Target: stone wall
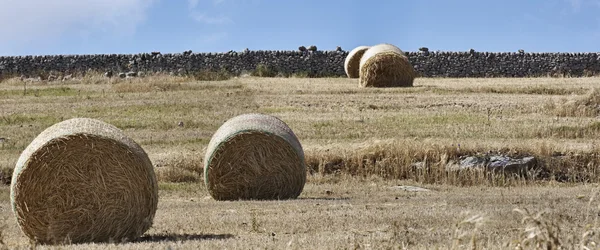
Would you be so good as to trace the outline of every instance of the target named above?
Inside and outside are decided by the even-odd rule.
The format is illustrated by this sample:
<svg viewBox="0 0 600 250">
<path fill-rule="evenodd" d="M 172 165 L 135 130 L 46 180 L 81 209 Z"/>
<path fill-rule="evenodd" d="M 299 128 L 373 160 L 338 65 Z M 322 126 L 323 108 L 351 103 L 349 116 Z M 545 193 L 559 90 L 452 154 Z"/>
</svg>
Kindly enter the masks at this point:
<svg viewBox="0 0 600 250">
<path fill-rule="evenodd" d="M 0 78 L 8 76 L 19 76 L 34 77 L 51 72 L 61 75 L 71 74 L 76 75 L 89 71 L 102 72 L 142 72 L 149 73 L 158 72 L 179 74 L 190 73 L 200 70 L 219 70 L 223 69 L 236 74 L 254 71 L 259 63 L 284 74 L 305 73 L 332 76 L 345 76 L 343 64 L 348 51 L 318 51 L 314 52 L 286 51 L 252 51 L 224 53 L 193 53 L 189 52 L 172 54 L 148 53 L 142 54 L 82 55 L 32 56 L 0 57 Z M 600 53 L 525 53 L 521 51 L 512 53 L 468 52 L 439 52 L 419 51 L 406 53 L 415 69 L 423 76 L 428 77 L 532 77 L 565 74 L 573 76 L 588 76 L 600 73 Z"/>
<path fill-rule="evenodd" d="M 576 77 L 598 75 L 600 72 L 600 53 L 526 53 L 522 51 L 518 52 L 497 53 L 483 52 L 427 52 L 407 53 L 413 66 L 424 76 L 431 77 L 534 77 L 558 75 L 567 75 Z"/>
</svg>

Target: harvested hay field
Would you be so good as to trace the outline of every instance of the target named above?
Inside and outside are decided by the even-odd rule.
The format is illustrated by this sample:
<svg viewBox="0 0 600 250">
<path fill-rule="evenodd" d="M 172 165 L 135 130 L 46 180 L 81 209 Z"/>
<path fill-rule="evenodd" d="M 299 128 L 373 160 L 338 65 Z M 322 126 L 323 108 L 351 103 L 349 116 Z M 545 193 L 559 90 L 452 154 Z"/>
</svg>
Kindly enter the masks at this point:
<svg viewBox="0 0 600 250">
<path fill-rule="evenodd" d="M 23 85 L 17 79 L 0 82 L 0 138 L 0 168 L 13 169 L 21 153 L 38 134 L 53 124 L 74 117 L 89 117 L 113 124 L 142 146 L 160 173 L 158 181 L 160 199 L 152 228 L 134 242 L 122 244 L 88 244 L 63 246 L 62 249 L 150 249 L 171 247 L 178 249 L 221 248 L 318 249 L 367 248 L 449 249 L 453 248 L 510 249 L 535 245 L 573 248 L 585 245 L 591 249 L 600 242 L 596 220 L 600 154 L 600 126 L 594 109 L 599 78 L 457 79 L 416 78 L 412 88 L 360 88 L 355 79 L 297 78 L 238 78 L 220 82 L 200 82 L 190 79 L 162 77 L 158 85 L 156 78 L 123 79 L 85 78 L 62 83 L 28 83 L 28 92 L 23 94 Z M 305 152 L 307 172 L 306 184 L 297 199 L 278 201 L 216 201 L 202 182 L 202 161 L 212 136 L 227 119 L 246 113 L 264 113 L 281 118 L 294 131 Z M 476 170 L 447 173 L 447 165 L 472 156 L 489 157 L 490 153 L 514 158 L 535 157 L 537 170 L 524 175 L 505 175 Z M 3 218 L 2 243 L 11 248 L 29 248 L 30 240 L 21 232 L 10 208 L 10 187 L 0 185 L 0 213 Z M 147 89 L 145 82 L 162 87 Z M 414 186 L 429 189 L 425 191 L 404 186 Z M 577 107 L 587 107 L 583 114 Z"/>
</svg>

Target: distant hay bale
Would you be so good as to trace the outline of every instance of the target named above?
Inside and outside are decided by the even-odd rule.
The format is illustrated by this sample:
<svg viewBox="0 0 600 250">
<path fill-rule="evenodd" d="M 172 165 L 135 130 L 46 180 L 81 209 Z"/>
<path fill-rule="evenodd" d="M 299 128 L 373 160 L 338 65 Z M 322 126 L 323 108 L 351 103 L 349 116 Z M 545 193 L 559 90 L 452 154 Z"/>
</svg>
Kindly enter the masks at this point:
<svg viewBox="0 0 600 250">
<path fill-rule="evenodd" d="M 350 78 L 358 78 L 359 76 L 359 69 L 360 61 L 366 50 L 370 48 L 370 46 L 359 46 L 350 51 L 345 59 L 344 66 L 345 72 L 349 79 Z"/>
<path fill-rule="evenodd" d="M 157 207 L 158 191 L 155 174 L 151 162 L 143 149 L 114 126 L 95 119 L 83 118 L 75 118 L 52 125 L 40 133 L 22 153 L 16 164 L 11 183 L 11 204 L 19 226 L 26 236 L 40 244 L 50 244 L 104 242 L 120 242 L 134 240 L 151 227 Z"/>
<path fill-rule="evenodd" d="M 304 154 L 302 147 L 292 130 L 282 121 L 274 116 L 259 114 L 245 114 L 233 118 L 225 122 L 216 132 L 210 140 L 204 160 L 205 183 L 210 194 L 215 200 L 247 200 L 290 199 L 298 197 L 302 191 L 306 181 L 306 170 Z"/>
<path fill-rule="evenodd" d="M 368 49 L 362 57 L 359 66 L 359 85 L 362 87 L 408 87 L 413 86 L 414 79 L 417 75 L 405 54 L 396 46 L 389 44 L 379 44 Z"/>
</svg>

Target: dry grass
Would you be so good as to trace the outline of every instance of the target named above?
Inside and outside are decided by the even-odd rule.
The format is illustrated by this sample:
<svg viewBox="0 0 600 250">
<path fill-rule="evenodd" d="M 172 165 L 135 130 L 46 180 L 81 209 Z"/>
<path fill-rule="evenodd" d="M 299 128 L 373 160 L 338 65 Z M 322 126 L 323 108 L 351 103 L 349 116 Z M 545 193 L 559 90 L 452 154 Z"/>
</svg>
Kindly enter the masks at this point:
<svg viewBox="0 0 600 250">
<path fill-rule="evenodd" d="M 176 149 L 188 152 L 192 150 L 203 151 L 213 133 L 224 121 L 239 114 L 255 112 L 272 114 L 282 118 L 296 132 L 308 152 L 307 158 L 314 169 L 317 161 L 330 162 L 337 158 L 345 162 L 344 166 L 362 166 L 351 162 L 365 157 L 362 150 L 347 150 L 369 146 L 376 147 L 378 139 L 394 147 L 377 146 L 395 157 L 376 163 L 380 165 L 392 161 L 384 174 L 391 177 L 406 176 L 408 166 L 397 164 L 403 162 L 408 164 L 420 161 L 427 155 L 431 166 L 440 163 L 430 159 L 446 153 L 451 160 L 464 154 L 449 154 L 460 145 L 464 153 L 466 149 L 479 152 L 506 150 L 515 150 L 542 157 L 554 163 L 577 154 L 577 161 L 565 160 L 581 168 L 595 163 L 596 140 L 600 137 L 600 129 L 592 116 L 556 116 L 556 106 L 550 107 L 549 102 L 558 103 L 564 100 L 576 101 L 588 98 L 593 91 L 595 78 L 479 79 L 419 79 L 411 89 L 363 89 L 356 86 L 354 79 L 241 78 L 217 82 L 198 82 L 180 77 L 149 77 L 139 79 L 99 80 L 82 80 L 76 84 L 39 84 L 31 86 L 29 90 L 47 94 L 37 96 L 20 94 L 21 86 L 15 82 L 3 82 L 0 89 L 3 93 L 0 115 L 1 137 L 9 138 L 0 145 L 0 162 L 5 166 L 13 166 L 19 153 L 36 134 L 49 125 L 68 118 L 80 116 L 102 119 L 123 129 L 153 155 L 172 151 Z M 200 177 L 192 170 L 176 170 L 170 172 L 170 178 L 178 179 L 177 172 L 187 176 L 183 180 L 194 180 Z M 150 91 L 145 84 L 166 86 L 163 91 Z M 419 153 L 399 157 L 400 152 L 410 152 L 413 147 Z M 62 95 L 63 89 L 79 94 Z M 552 157 L 556 153 L 566 154 L 563 158 Z M 589 174 L 594 178 L 595 173 L 590 169 Z M 369 174 L 382 172 L 371 170 Z"/>
<path fill-rule="evenodd" d="M 191 249 L 283 249 L 520 249 L 538 249 L 542 246 L 559 244 L 564 248 L 575 249 L 585 244 L 592 249 L 599 242 L 597 221 L 598 205 L 596 198 L 598 185 L 585 185 L 569 186 L 551 183 L 523 188 L 489 187 L 459 187 L 443 185 L 424 185 L 430 192 L 407 192 L 394 187 L 401 185 L 414 185 L 415 183 L 404 181 L 386 181 L 376 178 L 363 178 L 351 176 L 315 176 L 310 177 L 304 192 L 297 200 L 277 201 L 249 201 L 223 202 L 212 200 L 202 184 L 161 184 L 161 199 L 153 228 L 137 242 L 122 244 L 91 244 L 63 246 L 59 249 L 154 249 L 158 248 Z M 11 248 L 26 248 L 29 244 L 25 237 L 21 235 L 14 221 L 8 219 L 3 231 L 3 241 Z M 38 246 L 39 250 L 52 248 L 45 246 Z M 525 212 L 521 214 L 515 208 Z"/>
<path fill-rule="evenodd" d="M 564 100 L 578 101 L 588 99 L 594 88 L 595 78 L 479 79 L 419 79 L 411 89 L 363 89 L 356 86 L 354 79 L 241 78 L 217 82 L 198 82 L 180 77 L 147 77 L 142 79 L 83 80 L 74 84 L 39 84 L 31 86 L 29 90 L 47 94 L 37 96 L 20 94 L 21 86 L 15 82 L 3 82 L 0 91 L 4 93 L 0 106 L 0 137 L 7 138 L 0 146 L 0 163 L 6 166 L 13 166 L 21 150 L 44 128 L 61 120 L 80 116 L 102 119 L 121 128 L 149 151 L 151 157 L 176 150 L 202 152 L 214 132 L 227 119 L 240 114 L 255 112 L 273 114 L 283 119 L 298 135 L 308 153 L 307 158 L 313 169 L 321 162 L 343 161 L 348 168 L 340 171 L 351 171 L 365 164 L 351 163 L 366 157 L 361 148 L 368 146 L 380 148 L 388 159 L 375 161 L 386 171 L 369 170 L 368 174 L 379 173 L 392 178 L 412 176 L 406 164 L 422 161 L 426 155 L 431 166 L 440 165 L 439 156 L 447 154 L 450 160 L 465 154 L 466 149 L 476 152 L 511 150 L 539 156 L 560 166 L 561 159 L 577 156 L 577 161 L 565 160 L 568 167 L 571 161 L 578 171 L 596 163 L 596 142 L 600 135 L 600 128 L 592 116 L 556 116 L 556 106 L 548 106 L 549 102 L 558 103 Z M 179 181 L 197 179 L 196 170 L 177 170 L 169 171 L 168 178 L 177 179 L 177 172 L 188 176 Z M 149 90 L 145 84 L 169 86 L 160 91 Z M 588 176 L 594 181 L 595 172 L 590 167 Z M 459 146 L 463 151 L 459 154 L 449 153 Z M 438 177 L 431 177 L 430 182 L 439 182 Z M 552 157 L 559 153 L 567 156 L 562 158 Z M 67 92 L 80 94 L 61 94 L 65 88 Z M 386 140 L 378 146 L 377 140 Z"/>
<path fill-rule="evenodd" d="M 158 182 L 201 182 L 204 169 L 203 164 L 203 155 L 196 151 L 183 152 L 179 151 L 179 152 L 166 151 L 155 155 L 152 160 L 156 173 Z"/>
<path fill-rule="evenodd" d="M 575 117 L 579 116 L 588 117 L 597 117 L 600 113 L 600 89 L 596 88 L 592 88 L 585 96 L 577 98 L 569 99 L 562 99 L 558 102 L 549 102 L 546 107 L 551 111 L 557 116 L 562 117 L 567 117 L 571 116 Z"/>
<path fill-rule="evenodd" d="M 161 196 L 154 226 L 140 242 L 123 245 L 88 245 L 71 247 L 140 249 L 173 247 L 181 249 L 214 248 L 275 248 L 302 249 L 307 247 L 324 249 L 365 248 L 450 249 L 454 244 L 457 248 L 502 249 L 549 244 L 559 244 L 566 248 L 578 248 L 584 243 L 591 249 L 598 243 L 597 224 L 598 203 L 596 199 L 598 175 L 600 130 L 594 113 L 558 115 L 560 104 L 588 99 L 596 86 L 597 78 L 457 79 L 416 79 L 413 88 L 360 88 L 354 79 L 240 78 L 217 82 L 196 81 L 192 79 L 166 77 L 160 80 L 144 78 L 125 91 L 119 89 L 130 80 L 85 79 L 55 84 L 31 83 L 26 86 L 29 94 L 23 95 L 23 83 L 11 80 L 0 83 L 0 137 L 7 139 L 0 143 L 0 166 L 12 167 L 21 152 L 40 131 L 57 121 L 80 116 L 102 119 L 117 126 L 143 146 L 156 166 L 163 158 L 164 167 L 157 167 Z M 200 181 L 202 156 L 211 136 L 227 119 L 242 114 L 255 112 L 276 115 L 288 124 L 303 144 L 310 173 L 305 188 L 298 200 L 225 202 L 213 201 Z M 465 155 L 490 151 L 518 156 L 535 155 L 547 171 L 524 176 L 493 175 L 478 171 L 447 174 L 441 168 L 443 163 Z M 13 248 L 29 245 L 13 220 L 8 220 L 2 234 L 4 242 Z M 413 193 L 390 188 L 396 185 L 418 185 L 428 188 L 433 192 Z M 169 85 L 163 91 L 149 90 L 143 82 Z M 5 186 L 0 193 L 2 207 L 8 207 L 8 194 Z M 423 162 L 425 168 L 410 167 L 414 162 Z M 175 171 L 163 175 L 161 168 Z M 2 214 L 10 216 L 10 210 L 2 209 Z"/>
</svg>

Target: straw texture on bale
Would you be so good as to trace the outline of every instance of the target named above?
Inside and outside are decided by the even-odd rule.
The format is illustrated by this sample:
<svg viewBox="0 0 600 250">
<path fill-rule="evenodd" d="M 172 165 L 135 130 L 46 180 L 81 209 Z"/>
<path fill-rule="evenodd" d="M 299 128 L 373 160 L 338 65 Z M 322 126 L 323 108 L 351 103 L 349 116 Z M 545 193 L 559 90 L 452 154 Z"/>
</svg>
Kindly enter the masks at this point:
<svg viewBox="0 0 600 250">
<path fill-rule="evenodd" d="M 361 59 L 359 67 L 359 85 L 362 87 L 412 87 L 416 74 L 406 55 L 401 50 L 395 46 L 390 44 L 380 44 L 371 47 L 365 52 Z"/>
<path fill-rule="evenodd" d="M 359 46 L 350 51 L 345 59 L 344 66 L 345 72 L 349 79 L 350 78 L 358 78 L 359 76 L 359 67 L 360 61 L 362 57 L 365 52 L 369 47 L 370 46 Z"/>
<path fill-rule="evenodd" d="M 204 160 L 205 183 L 210 194 L 215 200 L 258 200 L 291 199 L 298 197 L 301 193 L 306 181 L 306 171 L 304 153 L 301 145 L 293 131 L 282 121 L 274 116 L 259 114 L 245 114 L 233 118 L 225 122 L 216 132 L 210 140 Z"/>
<path fill-rule="evenodd" d="M 12 177 L 11 190 L 11 204 L 20 228 L 27 237 L 41 244 L 58 244 L 104 242 L 120 242 L 134 240 L 151 227 L 157 207 L 158 191 L 155 174 L 151 163 L 147 155 L 139 145 L 127 137 L 116 127 L 98 120 L 86 118 L 75 118 L 52 125 L 40 133 L 22 153 L 18 160 Z"/>
</svg>

